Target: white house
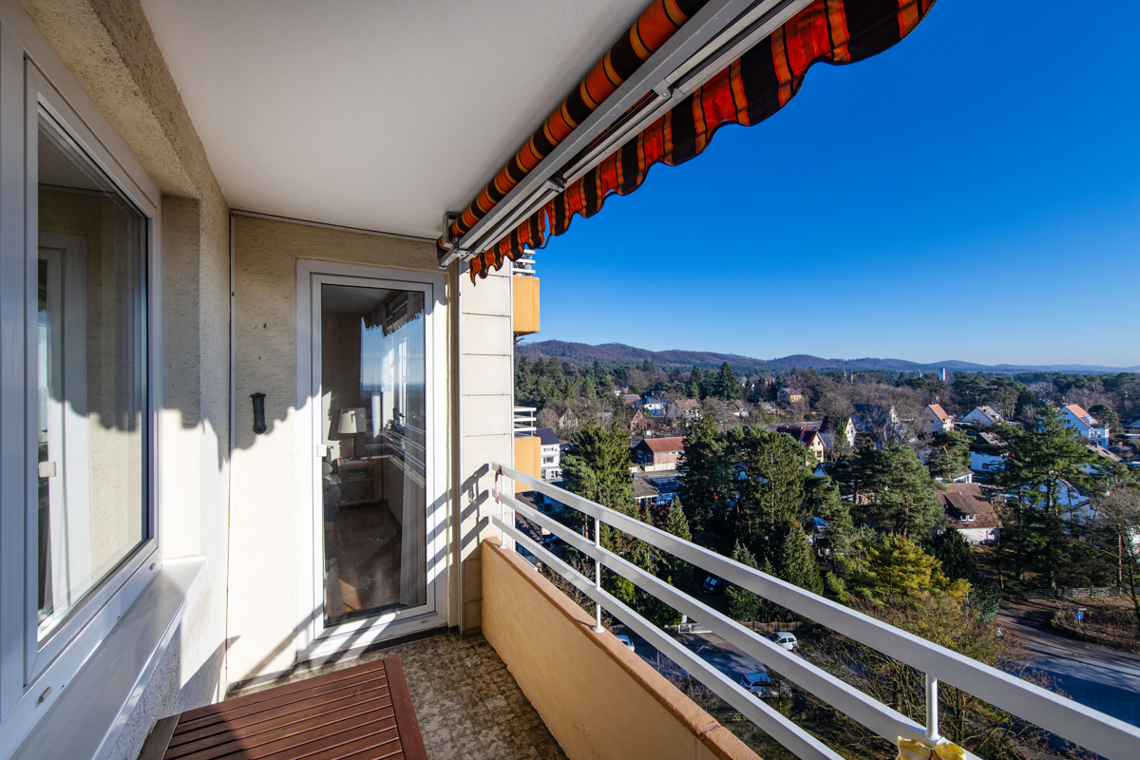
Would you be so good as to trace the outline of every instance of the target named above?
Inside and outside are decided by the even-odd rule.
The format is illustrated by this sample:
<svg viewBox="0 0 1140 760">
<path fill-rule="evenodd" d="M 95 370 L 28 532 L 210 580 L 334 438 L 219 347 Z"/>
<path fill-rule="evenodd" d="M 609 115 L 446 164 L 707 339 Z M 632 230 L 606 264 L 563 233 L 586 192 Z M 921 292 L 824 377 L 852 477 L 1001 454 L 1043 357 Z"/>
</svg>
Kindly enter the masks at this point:
<svg viewBox="0 0 1140 760">
<path fill-rule="evenodd" d="M 1080 406 L 1076 404 L 1070 404 L 1062 408 L 1062 415 L 1066 424 L 1077 431 L 1079 436 L 1099 445 L 1108 447 L 1110 436 L 1108 426 L 1099 422 Z"/>
<path fill-rule="evenodd" d="M 641 405 L 644 410 L 648 413 L 656 415 L 664 411 L 666 402 L 662 399 L 654 396 L 647 396 L 642 400 Z"/>
<path fill-rule="evenodd" d="M 561 478 L 560 460 L 562 444 L 552 428 L 541 428 L 536 431 L 541 443 L 541 466 L 542 478 L 547 481 L 553 481 Z"/>
<path fill-rule="evenodd" d="M 928 433 L 947 432 L 954 430 L 954 421 L 944 410 L 939 404 L 930 404 L 923 411 L 920 418 L 920 424 L 923 430 Z"/>
<path fill-rule="evenodd" d="M 1005 421 L 1002 415 L 989 406 L 980 406 L 975 408 L 968 414 L 961 418 L 961 424 L 965 424 L 979 426 L 988 426 Z"/>
</svg>

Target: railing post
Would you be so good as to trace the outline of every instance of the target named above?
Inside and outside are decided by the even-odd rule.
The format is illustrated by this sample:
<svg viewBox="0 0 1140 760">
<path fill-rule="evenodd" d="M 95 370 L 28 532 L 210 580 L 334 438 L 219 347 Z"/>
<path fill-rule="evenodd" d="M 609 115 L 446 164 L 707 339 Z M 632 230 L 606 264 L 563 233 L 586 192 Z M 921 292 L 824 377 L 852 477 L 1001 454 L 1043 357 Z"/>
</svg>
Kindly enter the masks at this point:
<svg viewBox="0 0 1140 760">
<path fill-rule="evenodd" d="M 938 742 L 941 738 L 939 734 L 938 680 L 928 673 L 925 675 L 926 687 L 926 737 L 933 742 Z"/>
<path fill-rule="evenodd" d="M 594 517 L 594 546 L 596 550 L 595 563 L 595 585 L 598 590 L 601 591 L 601 582 L 602 564 L 600 560 L 600 520 Z M 602 623 L 602 607 L 600 601 L 595 601 L 595 622 L 594 631 L 600 633 L 604 631 Z"/>
</svg>

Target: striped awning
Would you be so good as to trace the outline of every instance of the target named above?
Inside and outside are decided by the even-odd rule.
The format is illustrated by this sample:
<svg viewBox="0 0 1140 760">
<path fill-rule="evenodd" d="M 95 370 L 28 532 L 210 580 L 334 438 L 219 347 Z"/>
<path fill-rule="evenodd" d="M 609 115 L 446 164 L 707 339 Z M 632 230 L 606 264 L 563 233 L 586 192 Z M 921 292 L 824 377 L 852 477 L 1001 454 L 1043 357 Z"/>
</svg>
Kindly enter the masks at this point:
<svg viewBox="0 0 1140 760">
<path fill-rule="evenodd" d="M 798 93 L 808 69 L 818 61 L 838 65 L 862 61 L 891 47 L 910 33 L 927 14 L 936 0 L 816 0 L 540 208 L 507 235 L 470 261 L 472 280 L 522 256 L 524 248 L 542 248 L 550 237 L 565 234 L 574 216 L 590 217 L 598 212 L 611 194 L 626 195 L 639 188 L 654 164 L 678 165 L 702 153 L 719 127 L 729 124 L 755 125 L 776 113 Z M 623 38 L 460 217 L 450 230 L 454 240 L 466 232 L 538 163 L 708 0 L 656 0 Z"/>
</svg>

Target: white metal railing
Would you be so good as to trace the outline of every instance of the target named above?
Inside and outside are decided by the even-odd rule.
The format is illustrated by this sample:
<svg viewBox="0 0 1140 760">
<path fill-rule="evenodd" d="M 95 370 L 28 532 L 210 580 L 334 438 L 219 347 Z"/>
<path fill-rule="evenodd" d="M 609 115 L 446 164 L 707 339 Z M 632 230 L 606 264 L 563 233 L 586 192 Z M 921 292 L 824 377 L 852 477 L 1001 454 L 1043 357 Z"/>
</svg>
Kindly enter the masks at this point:
<svg viewBox="0 0 1140 760">
<path fill-rule="evenodd" d="M 533 434 L 537 429 L 535 416 L 536 408 L 532 407 L 515 406 L 513 409 L 513 430 L 516 436 L 520 434 Z"/>
<path fill-rule="evenodd" d="M 842 757 L 750 693 L 600 587 L 600 569 L 603 565 L 679 612 L 699 621 L 736 647 L 892 743 L 900 737 L 938 742 L 938 684 L 940 680 L 1110 760 L 1133 760 L 1140 755 L 1139 728 L 853 610 L 504 465 L 491 463 L 491 470 L 528 490 L 536 490 L 593 520 L 593 540 L 587 539 L 545 514 L 495 488 L 495 498 L 595 561 L 595 578 L 587 578 L 506 520 L 504 512 L 490 522 L 552 568 L 596 604 L 596 625 L 600 628 L 603 606 L 798 757 L 838 759 Z M 780 647 L 599 545 L 598 538 L 601 522 L 908 665 L 925 674 L 927 697 L 926 725 L 921 725 L 841 680 Z"/>
</svg>

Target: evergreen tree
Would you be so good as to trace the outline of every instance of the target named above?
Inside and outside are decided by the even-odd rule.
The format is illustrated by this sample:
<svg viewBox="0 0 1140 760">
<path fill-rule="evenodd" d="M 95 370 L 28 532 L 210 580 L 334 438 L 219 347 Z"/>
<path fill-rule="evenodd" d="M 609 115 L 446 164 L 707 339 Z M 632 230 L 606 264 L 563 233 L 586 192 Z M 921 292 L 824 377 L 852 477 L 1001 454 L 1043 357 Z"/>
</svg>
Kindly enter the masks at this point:
<svg viewBox="0 0 1140 760">
<path fill-rule="evenodd" d="M 928 470 L 909 446 L 895 446 L 878 451 L 877 481 L 869 515 L 875 527 L 882 531 L 900 534 L 904 537 L 911 536 L 921 539 L 926 537 L 943 518 L 943 509 L 935 493 L 935 487 Z"/>
<path fill-rule="evenodd" d="M 689 398 L 696 399 L 701 399 L 702 374 L 700 369 L 694 365 L 691 372 L 687 387 L 687 394 Z"/>
<path fill-rule="evenodd" d="M 726 443 L 712 418 L 702 417 L 693 421 L 684 442 L 684 457 L 678 465 L 680 480 L 679 494 L 695 543 L 721 553 L 729 551 L 722 538 L 726 506 L 734 486 L 731 463 L 726 456 Z"/>
<path fill-rule="evenodd" d="M 1105 404 L 1097 404 L 1088 409 L 1089 414 L 1102 424 L 1106 425 L 1109 429 L 1111 437 L 1120 438 L 1124 438 L 1124 431 L 1117 413 L 1111 408 Z"/>
<path fill-rule="evenodd" d="M 804 512 L 807 516 L 820 518 L 829 524 L 825 540 L 833 555 L 847 553 L 854 531 L 854 527 L 848 503 L 843 500 L 838 485 L 828 478 L 809 474 L 804 479 Z"/>
<path fill-rule="evenodd" d="M 563 479 L 566 489 L 585 498 L 628 515 L 634 515 L 634 506 L 628 440 L 624 434 L 605 430 L 589 420 L 586 425 L 573 441 L 567 454 L 561 460 Z"/>
<path fill-rule="evenodd" d="M 694 577 L 693 566 L 686 561 L 671 554 L 665 554 L 662 559 L 662 574 L 658 576 L 675 587 L 688 593 L 691 589 Z M 665 528 L 669 534 L 685 541 L 692 541 L 690 530 L 680 499 L 674 498 L 667 514 Z"/>
<path fill-rule="evenodd" d="M 1089 476 L 1085 469 L 1097 463 L 1097 458 L 1065 423 L 1059 411 L 1051 402 L 1037 408 L 1035 425 L 1019 428 L 1006 425 L 996 426 L 995 433 L 1006 443 L 1008 455 L 1004 469 L 997 474 L 996 481 L 1014 492 L 1015 498 L 1010 501 L 1017 527 L 1013 534 L 1017 576 L 1023 580 L 1026 561 L 1032 557 L 1049 578 L 1052 588 L 1056 585 L 1057 571 L 1065 562 L 1066 546 L 1072 535 L 1064 530 L 1063 512 L 1072 510 L 1073 485 L 1087 483 Z"/>
<path fill-rule="evenodd" d="M 970 437 L 964 433 L 956 431 L 937 432 L 932 436 L 930 453 L 927 458 L 927 466 L 932 476 L 936 477 L 949 478 L 969 470 L 970 462 L 969 448 L 970 444 Z"/>
<path fill-rule="evenodd" d="M 731 429 L 725 435 L 730 459 L 736 474 L 736 503 L 729 513 L 729 527 L 731 534 L 756 553 L 772 527 L 786 520 L 799 521 L 803 516 L 804 484 L 810 457 L 806 449 L 789 435 L 754 426 Z"/>
<path fill-rule="evenodd" d="M 558 380 L 562 377 L 564 373 L 562 365 L 556 353 L 552 353 L 552 354 L 546 365 L 546 375 L 554 380 Z"/>
<path fill-rule="evenodd" d="M 717 397 L 727 401 L 734 400 L 739 396 L 740 390 L 739 382 L 735 374 L 727 362 L 724 362 L 712 382 L 712 391 L 709 395 Z"/>
<path fill-rule="evenodd" d="M 822 584 L 817 561 L 809 541 L 799 523 L 789 519 L 784 522 L 779 532 L 779 540 L 774 559 L 775 575 L 781 579 L 816 594 L 822 593 Z"/>
<path fill-rule="evenodd" d="M 970 545 L 962 535 L 956 530 L 945 530 L 930 541 L 930 553 L 941 562 L 942 570 L 949 579 L 963 579 L 973 584 L 979 579 L 980 575 L 970 549 Z"/>
<path fill-rule="evenodd" d="M 966 580 L 951 580 L 942 571 L 940 561 L 926 552 L 915 542 L 895 534 L 888 534 L 866 549 L 864 556 L 847 563 L 848 586 L 851 592 L 876 602 L 882 602 L 889 598 L 916 600 L 928 595 L 947 595 L 956 600 L 963 599 L 972 588 Z"/>
<path fill-rule="evenodd" d="M 765 600 L 752 592 L 730 583 L 726 587 L 725 591 L 728 602 L 728 616 L 735 620 L 745 622 L 763 619 L 766 605 Z M 739 542 L 736 542 L 730 558 L 753 569 L 760 569 L 753 554 Z"/>
</svg>

